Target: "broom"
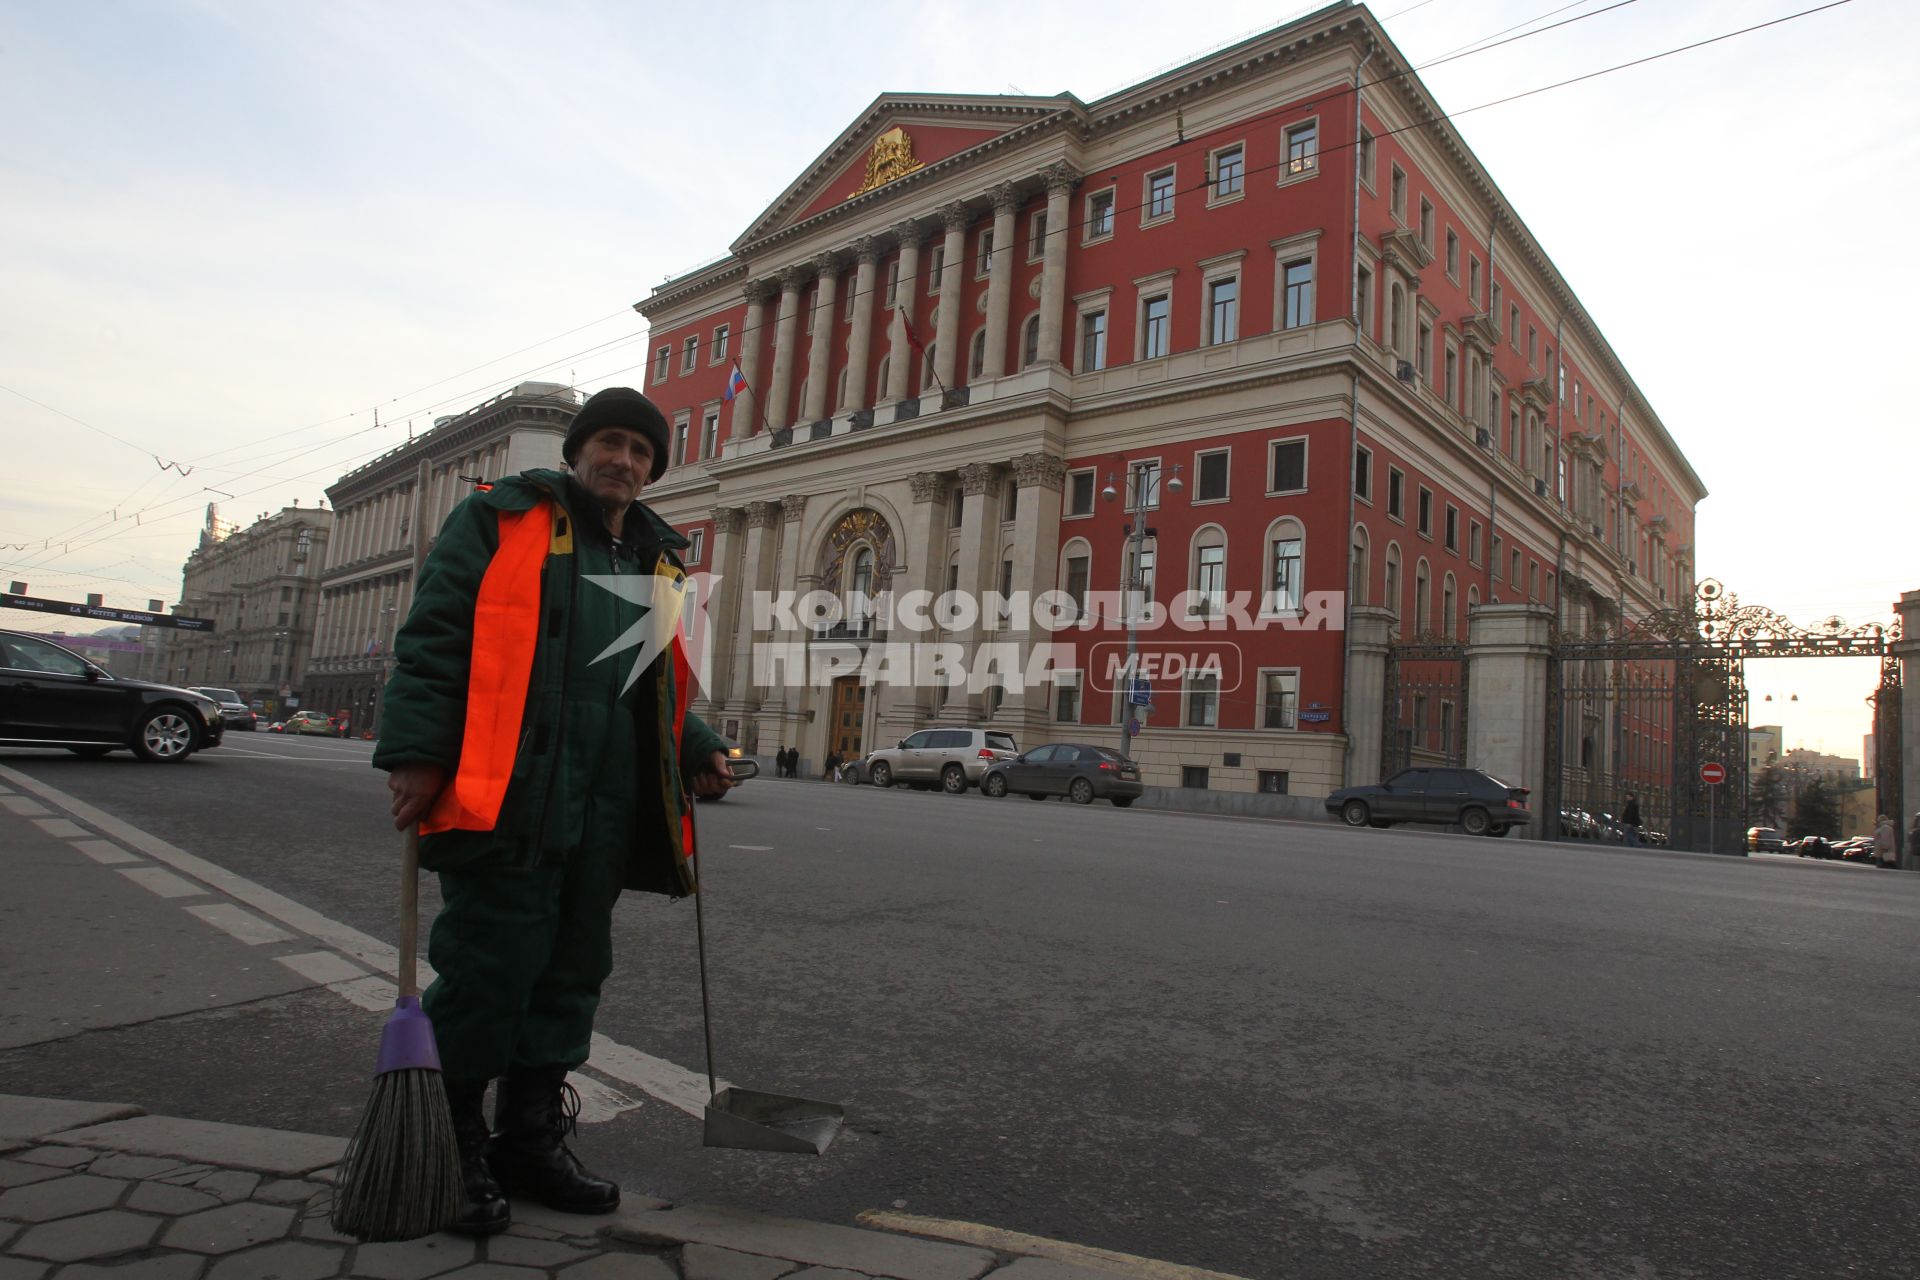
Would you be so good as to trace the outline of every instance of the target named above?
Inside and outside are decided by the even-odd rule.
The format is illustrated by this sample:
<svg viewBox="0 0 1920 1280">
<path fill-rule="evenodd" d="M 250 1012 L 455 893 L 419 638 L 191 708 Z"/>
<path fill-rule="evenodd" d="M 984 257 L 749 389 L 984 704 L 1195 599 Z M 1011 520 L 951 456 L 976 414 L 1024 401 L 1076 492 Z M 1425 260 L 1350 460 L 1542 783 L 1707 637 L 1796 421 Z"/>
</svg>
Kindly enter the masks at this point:
<svg viewBox="0 0 1920 1280">
<path fill-rule="evenodd" d="M 411 1240 L 443 1229 L 459 1212 L 462 1187 L 458 1150 L 431 1024 L 420 1005 L 417 969 L 418 833 L 409 829 L 403 857 L 397 1003 L 383 1030 L 372 1095 L 343 1158 L 330 1219 L 334 1230 L 367 1242 Z"/>
</svg>

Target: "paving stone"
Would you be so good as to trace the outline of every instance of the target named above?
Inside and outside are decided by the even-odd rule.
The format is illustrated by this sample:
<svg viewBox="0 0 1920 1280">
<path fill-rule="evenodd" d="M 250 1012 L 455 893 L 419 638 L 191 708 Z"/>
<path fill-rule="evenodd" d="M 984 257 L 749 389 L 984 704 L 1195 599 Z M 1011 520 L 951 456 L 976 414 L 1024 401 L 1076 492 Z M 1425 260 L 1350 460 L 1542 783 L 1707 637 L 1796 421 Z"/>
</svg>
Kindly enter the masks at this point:
<svg viewBox="0 0 1920 1280">
<path fill-rule="evenodd" d="M 305 1242 L 289 1241 L 223 1258 L 206 1271 L 206 1280 L 321 1280 L 338 1275 L 343 1251 L 338 1248 Z"/>
<path fill-rule="evenodd" d="M 60 1270 L 58 1280 L 197 1280 L 207 1261 L 203 1256 L 191 1254 L 166 1254 L 113 1264 L 72 1264 Z"/>
<path fill-rule="evenodd" d="M 64 1168 L 35 1164 L 26 1164 L 11 1160 L 0 1159 L 0 1188 L 9 1188 L 66 1176 L 68 1171 Z"/>
<path fill-rule="evenodd" d="M 909 1276 L 919 1280 L 975 1280 L 997 1262 L 995 1255 L 985 1249 L 913 1239 L 832 1224 L 778 1218 L 753 1212 L 708 1206 L 683 1206 L 645 1214 L 619 1213 L 606 1231 L 616 1238 L 643 1244 L 713 1244 L 763 1256 L 792 1259 L 795 1263 L 886 1276 Z"/>
<path fill-rule="evenodd" d="M 8 1247 L 12 1254 L 64 1262 L 72 1262 L 110 1256 L 147 1246 L 164 1223 L 160 1220 L 120 1210 L 111 1210 L 45 1223 L 31 1228 Z"/>
<path fill-rule="evenodd" d="M 37 1142 L 65 1130 L 141 1115 L 141 1109 L 128 1104 L 52 1099 L 0 1093 L 0 1137 L 12 1141 Z"/>
<path fill-rule="evenodd" d="M 142 1182 L 133 1188 L 125 1207 L 142 1212 L 174 1216 L 184 1215 L 219 1207 L 222 1201 L 206 1192 L 159 1182 Z"/>
<path fill-rule="evenodd" d="M 12 1258 L 0 1258 L 0 1280 L 42 1280 L 51 1268 L 52 1264 Z"/>
<path fill-rule="evenodd" d="M 161 1158 L 115 1153 L 99 1157 L 88 1166 L 88 1172 L 96 1175 L 129 1179 L 152 1179 L 181 1169 L 180 1161 Z"/>
<path fill-rule="evenodd" d="M 210 1166 L 202 1164 L 189 1164 L 178 1167 L 178 1171 L 161 1176 L 156 1180 L 173 1185 L 191 1185 L 214 1170 Z"/>
<path fill-rule="evenodd" d="M 0 1222 L 0 1248 L 4 1247 L 6 1243 L 23 1230 L 22 1224 L 7 1222 Z"/>
<path fill-rule="evenodd" d="M 59 1138 L 65 1143 L 154 1156 L 163 1156 L 287 1176 L 302 1176 L 338 1163 L 346 1145 L 344 1139 L 285 1131 L 170 1117 L 140 1116 L 60 1133 Z"/>
<path fill-rule="evenodd" d="M 445 1274 L 444 1280 L 546 1280 L 546 1273 L 540 1270 L 489 1263 L 478 1263 Z M 635 1273 L 637 1280 L 653 1280 L 644 1273 Z M 667 1280 L 675 1280 L 669 1273 Z"/>
<path fill-rule="evenodd" d="M 18 1154 L 17 1159 L 30 1163 L 51 1167 L 70 1169 L 86 1164 L 98 1156 L 98 1152 L 79 1147 L 59 1146 L 39 1146 Z"/>
<path fill-rule="evenodd" d="M 334 1230 L 330 1222 L 330 1203 L 317 1211 L 310 1209 L 303 1212 L 295 1234 L 302 1239 L 326 1243 L 350 1245 L 358 1242 L 354 1238 Z"/>
<path fill-rule="evenodd" d="M 515 1201 L 512 1210 L 514 1224 L 544 1228 L 561 1237 L 579 1237 L 591 1239 L 603 1234 L 610 1224 L 624 1220 L 629 1216 L 644 1217 L 671 1207 L 670 1203 L 648 1197 L 623 1194 L 620 1206 L 613 1215 L 585 1215 L 564 1213 L 535 1203 Z"/>
<path fill-rule="evenodd" d="M 292 1204 L 304 1204 L 316 1195 L 327 1189 L 324 1184 L 306 1180 L 283 1179 L 266 1183 L 255 1190 L 252 1195 L 253 1199 L 271 1203 Z"/>
<path fill-rule="evenodd" d="M 487 1261 L 506 1264 L 550 1268 L 576 1262 L 589 1256 L 591 1250 L 559 1242 L 502 1236 L 487 1243 Z"/>
<path fill-rule="evenodd" d="M 285 1236 L 295 1217 L 292 1208 L 250 1203 L 229 1205 L 180 1218 L 169 1225 L 162 1242 L 166 1247 L 210 1254 L 225 1254 Z"/>
<path fill-rule="evenodd" d="M 212 1194 L 229 1204 L 251 1197 L 262 1179 L 256 1174 L 238 1170 L 223 1170 L 204 1176 L 193 1184 L 195 1188 Z"/>
<path fill-rule="evenodd" d="M 872 1280 L 864 1273 L 854 1272 L 836 1268 L 812 1267 L 793 1273 L 786 1280 Z M 1113 1280 L 1110 1274 L 1107 1280 Z"/>
<path fill-rule="evenodd" d="M 504 1234 L 515 1237 L 539 1240 L 558 1240 L 563 1238 L 563 1234 L 544 1227 L 515 1220 Z"/>
<path fill-rule="evenodd" d="M 1043 1257 L 1021 1257 L 1007 1267 L 993 1273 L 994 1280 L 1065 1280 L 1113 1280 L 1113 1270 L 1089 1267 Z"/>
<path fill-rule="evenodd" d="M 307 1172 L 305 1176 L 308 1180 L 316 1181 L 331 1185 L 335 1184 L 338 1176 L 337 1167 L 328 1167 Z"/>
<path fill-rule="evenodd" d="M 672 1266 L 658 1256 L 620 1253 L 607 1253 L 557 1271 L 555 1275 L 566 1280 L 678 1280 Z"/>
<path fill-rule="evenodd" d="M 477 1242 L 448 1234 L 441 1234 L 410 1241 L 361 1245 L 355 1252 L 347 1275 L 375 1280 L 422 1280 L 474 1262 L 477 1256 Z"/>
<path fill-rule="evenodd" d="M 776 1280 L 792 1271 L 795 1264 L 789 1261 L 747 1254 L 709 1244 L 693 1243 L 683 1247 L 680 1261 L 685 1280 Z"/>
<path fill-rule="evenodd" d="M 21 1223 L 45 1222 L 110 1208 L 119 1202 L 129 1184 L 124 1181 L 79 1174 L 15 1188 L 0 1194 L 0 1218 Z"/>
</svg>

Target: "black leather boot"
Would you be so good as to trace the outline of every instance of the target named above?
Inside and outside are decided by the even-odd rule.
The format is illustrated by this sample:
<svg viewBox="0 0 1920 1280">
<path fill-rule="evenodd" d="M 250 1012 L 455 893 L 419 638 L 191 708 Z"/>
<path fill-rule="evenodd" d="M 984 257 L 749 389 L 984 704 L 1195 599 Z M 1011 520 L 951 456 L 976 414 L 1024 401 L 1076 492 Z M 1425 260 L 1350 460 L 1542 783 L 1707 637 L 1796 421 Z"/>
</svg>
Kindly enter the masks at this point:
<svg viewBox="0 0 1920 1280">
<path fill-rule="evenodd" d="M 487 1155 L 490 1138 L 483 1104 L 487 1080 L 469 1081 L 445 1078 L 461 1168 L 463 1191 L 460 1213 L 448 1229 L 457 1234 L 477 1237 L 492 1236 L 510 1226 L 510 1204 L 489 1165 Z"/>
<path fill-rule="evenodd" d="M 493 1172 L 511 1194 L 525 1195 L 557 1211 L 582 1214 L 611 1213 L 619 1205 L 619 1186 L 588 1171 L 566 1146 L 564 1139 L 574 1129 L 581 1102 L 576 1091 L 565 1083 L 567 1067 L 545 1067 L 517 1070 L 501 1081 L 496 1102 L 496 1131 L 489 1149 Z"/>
</svg>

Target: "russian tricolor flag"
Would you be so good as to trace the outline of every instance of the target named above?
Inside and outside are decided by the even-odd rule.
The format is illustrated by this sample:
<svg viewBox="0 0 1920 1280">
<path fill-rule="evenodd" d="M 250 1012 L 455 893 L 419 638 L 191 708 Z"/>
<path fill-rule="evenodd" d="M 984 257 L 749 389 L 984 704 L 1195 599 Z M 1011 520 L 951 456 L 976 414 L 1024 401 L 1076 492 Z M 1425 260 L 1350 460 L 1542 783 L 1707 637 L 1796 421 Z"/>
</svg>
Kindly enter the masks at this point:
<svg viewBox="0 0 1920 1280">
<path fill-rule="evenodd" d="M 748 384 L 739 366 L 738 361 L 734 361 L 723 395 L 723 400 L 727 402 L 733 401 L 738 393 L 747 389 Z"/>
</svg>

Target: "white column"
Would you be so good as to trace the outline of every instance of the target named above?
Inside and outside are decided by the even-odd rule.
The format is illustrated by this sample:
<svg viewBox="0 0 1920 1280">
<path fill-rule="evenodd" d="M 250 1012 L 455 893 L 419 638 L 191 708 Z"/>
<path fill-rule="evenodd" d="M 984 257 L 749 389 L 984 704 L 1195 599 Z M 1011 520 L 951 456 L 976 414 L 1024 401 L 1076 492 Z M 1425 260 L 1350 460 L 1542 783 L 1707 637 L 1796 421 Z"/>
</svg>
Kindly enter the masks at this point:
<svg viewBox="0 0 1920 1280">
<path fill-rule="evenodd" d="M 750 281 L 743 290 L 748 303 L 742 332 L 736 337 L 742 375 L 748 387 L 734 398 L 728 425 L 729 439 L 744 439 L 761 430 L 762 406 L 758 381 L 765 326 L 767 322 L 767 302 L 775 295 L 774 285 L 764 281 Z"/>
<path fill-rule="evenodd" d="M 844 263 L 838 254 L 828 253 L 817 258 L 812 265 L 819 275 L 813 311 L 812 337 L 809 356 L 807 388 L 800 421 L 810 424 L 827 417 L 832 361 L 832 339 L 837 319 L 836 308 L 839 273 Z"/>
<path fill-rule="evenodd" d="M 853 247 L 857 262 L 853 296 L 854 309 L 848 353 L 847 395 L 838 407 L 838 412 L 853 412 L 870 408 L 872 402 L 866 390 L 870 365 L 875 284 L 882 242 L 876 237 L 865 237 L 855 242 Z"/>
<path fill-rule="evenodd" d="M 807 277 L 804 269 L 794 268 L 783 273 L 780 280 L 782 290 L 778 314 L 772 383 L 765 417 L 768 426 L 776 429 L 791 424 L 791 381 L 799 305 L 799 296 Z"/>
<path fill-rule="evenodd" d="M 705 607 L 710 636 L 710 659 L 700 701 L 704 704 L 719 704 L 734 684 L 735 671 L 733 642 L 744 625 L 750 625 L 750 615 L 742 622 L 736 617 L 742 597 L 740 567 L 736 562 L 740 549 L 744 512 L 739 507 L 712 508 L 712 545 L 708 568 L 718 579 L 718 587 L 709 587 L 711 597 Z"/>
<path fill-rule="evenodd" d="M 1047 187 L 1047 238 L 1043 261 L 1039 339 L 1039 360 L 1048 363 L 1060 362 L 1067 249 L 1072 236 L 1072 224 L 1069 218 L 1070 195 L 1080 179 L 1080 174 L 1069 165 L 1061 163 L 1049 167 L 1043 174 Z"/>
<path fill-rule="evenodd" d="M 1385 663 L 1396 625 L 1394 610 L 1382 605 L 1354 605 L 1348 626 L 1349 671 L 1347 700 L 1341 710 L 1341 721 L 1348 743 L 1344 785 L 1368 785 L 1380 781 L 1383 770 L 1383 746 Z"/>
<path fill-rule="evenodd" d="M 936 377 L 940 385 L 949 388 L 954 387 L 958 353 L 966 346 L 961 306 L 966 262 L 966 233 L 972 216 L 963 202 L 954 202 L 940 210 L 944 228 L 944 260 L 938 309 L 937 342 L 934 365 Z"/>
<path fill-rule="evenodd" d="M 1055 588 L 1058 568 L 1059 523 L 1066 466 L 1062 457 L 1036 451 L 1013 458 L 1013 483 L 1017 486 L 1012 587 L 1015 594 L 1026 592 L 1030 608 L 1023 614 L 1015 614 L 1010 631 L 990 638 L 1009 639 L 1018 644 L 1021 668 L 1024 672 L 1035 645 L 1052 641 L 1054 634 L 1028 625 L 1040 595 Z M 1018 741 L 1031 741 L 1034 731 L 1049 723 L 1054 684 L 1009 690 L 997 720 L 1021 725 Z M 996 235 L 995 254 L 1003 252 Z"/>
<path fill-rule="evenodd" d="M 948 526 L 943 501 L 954 485 L 951 472 L 925 471 L 908 475 L 913 500 L 899 546 L 901 559 L 889 584 L 896 600 L 913 590 L 925 590 L 937 597 L 945 588 L 946 542 Z M 904 736 L 925 724 L 934 710 L 933 690 L 913 685 L 875 685 L 874 694 L 879 700 L 876 710 L 876 731 L 882 744 Z M 892 638 L 909 641 L 936 641 L 938 636 L 899 632 Z"/>
<path fill-rule="evenodd" d="M 883 395 L 888 401 L 895 402 L 906 399 L 912 384 L 910 377 L 913 356 L 907 340 L 904 320 L 913 314 L 918 282 L 921 228 L 917 222 L 908 221 L 899 225 L 895 231 L 900 247 L 899 269 L 896 284 L 896 303 L 890 326 L 889 378 Z"/>
<path fill-rule="evenodd" d="M 970 463 L 958 469 L 963 496 L 959 559 L 959 590 L 984 606 L 986 590 L 1000 586 L 1000 493 L 1004 480 L 998 466 L 988 463 Z M 986 638 L 984 617 L 973 628 L 952 637 L 961 643 L 969 670 L 976 664 L 979 644 Z M 959 705 L 971 717 L 984 713 L 985 694 L 968 695 L 961 689 L 947 698 L 949 708 Z"/>
<path fill-rule="evenodd" d="M 754 680 L 753 660 L 755 644 L 767 638 L 754 624 L 753 605 L 755 594 L 771 590 L 776 567 L 775 527 L 780 519 L 780 505 L 772 502 L 753 502 L 745 507 L 747 527 L 743 562 L 740 574 L 740 593 L 735 630 L 735 645 L 728 699 L 728 711 L 750 712 L 760 706 L 761 692 Z"/>
<path fill-rule="evenodd" d="M 993 233 L 993 255 L 989 280 L 985 346 L 982 379 L 995 379 L 1004 375 L 1014 264 L 1016 260 L 1016 216 L 1022 199 L 1015 184 L 1007 183 L 995 187 L 990 194 L 994 210 Z"/>
</svg>

